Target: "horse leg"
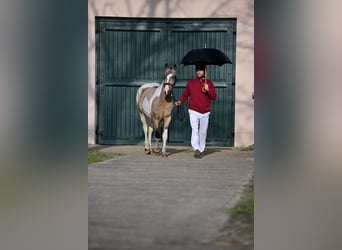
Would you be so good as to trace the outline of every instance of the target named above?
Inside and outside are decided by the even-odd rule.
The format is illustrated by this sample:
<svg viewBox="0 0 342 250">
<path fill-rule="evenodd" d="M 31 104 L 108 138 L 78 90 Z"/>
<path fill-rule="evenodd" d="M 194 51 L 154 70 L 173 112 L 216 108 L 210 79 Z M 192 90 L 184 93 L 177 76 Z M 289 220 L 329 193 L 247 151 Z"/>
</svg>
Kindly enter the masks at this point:
<svg viewBox="0 0 342 250">
<path fill-rule="evenodd" d="M 145 152 L 146 150 L 147 154 L 151 154 L 151 142 L 150 144 L 151 139 L 149 139 L 149 134 L 153 133 L 149 131 L 149 127 L 148 127 L 146 119 L 144 115 L 145 114 L 140 114 L 141 122 L 142 120 L 144 134 L 145 140 Z"/>
<path fill-rule="evenodd" d="M 148 145 L 147 143 L 148 147 L 147 154 L 151 154 L 152 152 L 152 141 L 151 143 L 152 139 L 152 135 L 153 129 L 151 126 L 148 126 L 148 139 L 147 137 L 148 143 L 147 141 Z"/>
<path fill-rule="evenodd" d="M 156 146 L 154 150 L 153 150 L 155 154 L 160 154 L 159 144 L 161 137 L 159 129 L 159 121 L 157 120 L 155 120 L 153 121 L 155 134 L 156 142 Z"/>
<path fill-rule="evenodd" d="M 168 136 L 168 128 L 164 128 L 163 133 L 163 142 L 162 153 L 162 157 L 168 157 L 167 153 L 166 152 L 166 143 Z"/>
<path fill-rule="evenodd" d="M 166 144 L 168 137 L 168 127 L 171 121 L 171 116 L 169 117 L 164 118 L 164 122 L 163 139 L 162 156 L 164 157 L 168 157 L 167 153 L 166 152 Z"/>
</svg>

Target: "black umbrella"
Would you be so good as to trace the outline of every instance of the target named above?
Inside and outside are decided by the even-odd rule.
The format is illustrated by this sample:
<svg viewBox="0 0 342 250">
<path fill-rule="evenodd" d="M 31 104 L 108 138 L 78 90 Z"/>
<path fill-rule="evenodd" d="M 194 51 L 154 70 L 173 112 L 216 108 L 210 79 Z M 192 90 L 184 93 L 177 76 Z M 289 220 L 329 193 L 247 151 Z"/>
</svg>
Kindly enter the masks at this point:
<svg viewBox="0 0 342 250">
<path fill-rule="evenodd" d="M 232 64 L 232 62 L 228 57 L 226 54 L 219 50 L 214 48 L 203 48 L 199 49 L 194 49 L 187 53 L 183 58 L 180 64 L 184 64 L 184 66 L 191 65 L 203 64 L 208 65 L 217 65 L 222 66 L 222 65 L 227 63 Z"/>
</svg>

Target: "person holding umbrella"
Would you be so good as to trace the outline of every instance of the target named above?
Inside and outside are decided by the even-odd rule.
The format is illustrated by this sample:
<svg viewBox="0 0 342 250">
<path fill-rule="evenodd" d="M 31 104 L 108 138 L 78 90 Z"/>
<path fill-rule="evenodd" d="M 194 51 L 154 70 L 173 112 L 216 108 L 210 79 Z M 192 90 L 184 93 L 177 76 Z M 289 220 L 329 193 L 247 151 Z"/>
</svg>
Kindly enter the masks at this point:
<svg viewBox="0 0 342 250">
<path fill-rule="evenodd" d="M 217 95 L 214 84 L 210 80 L 206 78 L 206 66 L 203 64 L 197 64 L 195 68 L 196 72 L 196 77 L 188 82 L 183 93 L 179 99 L 175 103 L 176 106 L 178 106 L 185 102 L 189 99 L 188 104 L 188 108 L 190 123 L 192 131 L 191 136 L 191 144 L 194 151 L 194 158 L 202 158 L 203 153 L 205 149 L 206 143 L 207 131 L 209 122 L 209 118 L 211 105 L 211 101 L 216 100 Z"/>
</svg>

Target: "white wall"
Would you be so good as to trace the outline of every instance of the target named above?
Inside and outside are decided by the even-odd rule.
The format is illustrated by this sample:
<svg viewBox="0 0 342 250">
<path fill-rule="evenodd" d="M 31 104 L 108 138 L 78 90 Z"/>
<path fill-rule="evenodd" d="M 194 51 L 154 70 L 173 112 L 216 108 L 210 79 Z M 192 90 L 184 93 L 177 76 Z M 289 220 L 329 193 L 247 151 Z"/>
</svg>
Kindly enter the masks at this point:
<svg viewBox="0 0 342 250">
<path fill-rule="evenodd" d="M 153 0 L 88 0 L 88 144 L 94 144 L 95 142 L 95 56 L 95 16 L 124 17 L 148 17 L 171 18 L 237 18 L 237 37 L 236 60 L 236 76 L 235 131 L 235 146 L 246 146 L 254 144 L 254 103 L 252 99 L 252 94 L 254 90 L 254 0 Z"/>
</svg>

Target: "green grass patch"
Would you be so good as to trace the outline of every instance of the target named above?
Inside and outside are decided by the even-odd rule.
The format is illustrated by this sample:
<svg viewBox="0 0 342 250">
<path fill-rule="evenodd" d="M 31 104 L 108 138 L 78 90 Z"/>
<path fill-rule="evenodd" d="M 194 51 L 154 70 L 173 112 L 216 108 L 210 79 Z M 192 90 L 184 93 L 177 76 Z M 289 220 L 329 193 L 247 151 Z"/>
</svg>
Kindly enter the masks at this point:
<svg viewBox="0 0 342 250">
<path fill-rule="evenodd" d="M 109 159 L 118 157 L 122 155 L 123 154 L 117 153 L 107 153 L 96 150 L 88 150 L 88 164 L 96 163 L 97 162 L 101 162 Z"/>
<path fill-rule="evenodd" d="M 253 196 L 248 199 L 244 200 L 243 200 L 237 203 L 234 207 L 229 210 L 230 214 L 235 215 L 243 214 L 248 215 L 253 215 L 254 211 L 254 201 Z"/>
<path fill-rule="evenodd" d="M 246 147 L 235 147 L 236 150 L 245 151 L 250 151 L 254 150 L 254 144 L 253 144 L 251 145 L 250 145 Z"/>
<path fill-rule="evenodd" d="M 243 185 L 244 189 L 242 196 L 240 200 L 235 206 L 228 210 L 229 215 L 229 219 L 221 230 L 219 235 L 213 242 L 216 246 L 235 247 L 245 249 L 253 249 L 254 245 L 254 173 L 251 178 L 248 182 Z"/>
<path fill-rule="evenodd" d="M 230 209 L 229 208 L 229 212 L 232 216 L 237 215 L 242 215 L 246 217 L 253 217 L 254 215 L 254 173 L 251 178 L 248 182 L 244 183 L 243 186 L 244 192 L 243 190 L 242 196 L 240 200 L 235 206 Z"/>
</svg>

